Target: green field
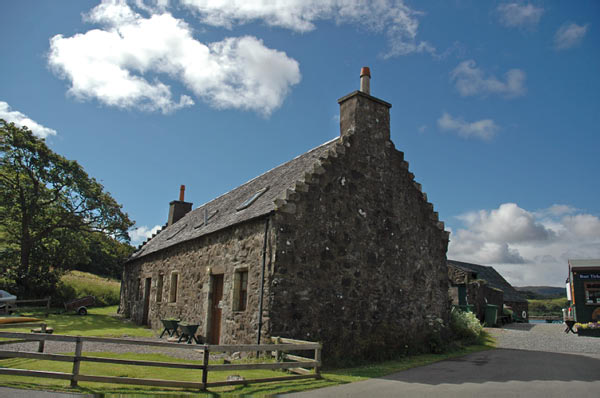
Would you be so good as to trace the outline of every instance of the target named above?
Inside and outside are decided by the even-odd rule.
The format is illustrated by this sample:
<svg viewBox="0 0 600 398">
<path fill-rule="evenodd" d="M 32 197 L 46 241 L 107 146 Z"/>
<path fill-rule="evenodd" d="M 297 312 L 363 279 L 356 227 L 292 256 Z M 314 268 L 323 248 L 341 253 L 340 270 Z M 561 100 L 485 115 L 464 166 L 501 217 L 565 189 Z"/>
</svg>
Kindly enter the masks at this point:
<svg viewBox="0 0 600 398">
<path fill-rule="evenodd" d="M 562 308 L 566 308 L 568 305 L 568 300 L 565 298 L 553 298 L 551 299 L 532 299 L 528 300 L 529 306 L 529 312 L 530 316 L 557 316 L 562 317 Z"/>
<path fill-rule="evenodd" d="M 72 299 L 90 295 L 95 296 L 98 306 L 105 306 L 118 305 L 120 298 L 120 281 L 114 279 L 103 277 L 88 273 L 79 271 L 71 271 L 62 276 L 61 281 L 58 287 L 56 297 L 52 297 L 55 305 L 60 305 L 64 302 Z"/>
</svg>

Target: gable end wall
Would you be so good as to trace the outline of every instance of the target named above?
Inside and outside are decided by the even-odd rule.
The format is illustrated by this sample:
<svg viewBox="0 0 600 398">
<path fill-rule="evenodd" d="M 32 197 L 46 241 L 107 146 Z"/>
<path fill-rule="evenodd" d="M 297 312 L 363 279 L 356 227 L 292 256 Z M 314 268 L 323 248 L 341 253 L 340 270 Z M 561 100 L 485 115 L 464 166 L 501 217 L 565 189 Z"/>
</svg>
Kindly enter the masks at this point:
<svg viewBox="0 0 600 398">
<path fill-rule="evenodd" d="M 305 176 L 279 205 L 274 220 L 276 239 L 275 269 L 271 278 L 271 334 L 307 340 L 324 342 L 324 361 L 332 362 L 352 358 L 379 358 L 400 353 L 430 350 L 429 334 L 436 317 L 448 321 L 449 307 L 446 256 L 448 236 L 410 172 L 401 152 L 395 150 L 385 131 L 378 131 L 378 121 L 385 130 L 385 111 L 379 116 L 375 108 L 368 133 L 355 129 L 342 136 L 342 141 Z"/>
</svg>

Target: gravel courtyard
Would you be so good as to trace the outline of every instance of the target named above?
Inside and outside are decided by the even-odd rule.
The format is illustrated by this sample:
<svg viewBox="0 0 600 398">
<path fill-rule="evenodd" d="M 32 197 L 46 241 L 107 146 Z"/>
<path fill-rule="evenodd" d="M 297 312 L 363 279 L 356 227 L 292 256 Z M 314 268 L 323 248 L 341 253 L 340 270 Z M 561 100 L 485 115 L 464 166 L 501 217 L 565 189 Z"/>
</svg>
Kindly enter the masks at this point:
<svg viewBox="0 0 600 398">
<path fill-rule="evenodd" d="M 580 354 L 600 358 L 600 338 L 592 337 L 583 337 L 570 333 L 564 333 L 566 326 L 562 324 L 552 323 L 553 324 L 543 323 L 515 323 L 506 325 L 502 328 L 486 328 L 485 330 L 493 336 L 497 341 L 497 348 L 504 348 L 561 353 Z"/>
</svg>

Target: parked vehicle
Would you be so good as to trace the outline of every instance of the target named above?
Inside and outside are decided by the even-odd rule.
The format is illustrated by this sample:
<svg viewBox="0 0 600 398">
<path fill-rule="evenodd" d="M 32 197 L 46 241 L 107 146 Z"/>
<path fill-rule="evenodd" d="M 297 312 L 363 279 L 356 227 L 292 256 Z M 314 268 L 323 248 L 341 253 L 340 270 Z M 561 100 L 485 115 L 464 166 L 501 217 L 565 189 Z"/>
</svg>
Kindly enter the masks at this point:
<svg viewBox="0 0 600 398">
<path fill-rule="evenodd" d="M 0 313 L 10 313 L 14 307 L 17 299 L 17 296 L 13 295 L 10 293 L 3 290 L 0 290 Z"/>
</svg>

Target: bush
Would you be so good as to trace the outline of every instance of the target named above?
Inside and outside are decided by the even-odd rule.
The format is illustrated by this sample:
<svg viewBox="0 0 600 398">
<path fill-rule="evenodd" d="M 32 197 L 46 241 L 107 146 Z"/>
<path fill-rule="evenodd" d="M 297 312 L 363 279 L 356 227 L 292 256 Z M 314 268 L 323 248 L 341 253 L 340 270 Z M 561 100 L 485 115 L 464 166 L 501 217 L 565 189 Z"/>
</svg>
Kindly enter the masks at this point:
<svg viewBox="0 0 600 398">
<path fill-rule="evenodd" d="M 480 323 L 475 314 L 471 312 L 464 312 L 454 307 L 451 312 L 450 323 L 450 328 L 454 336 L 458 340 L 462 340 L 468 343 L 475 343 L 479 341 L 482 335 L 483 327 Z"/>
</svg>

